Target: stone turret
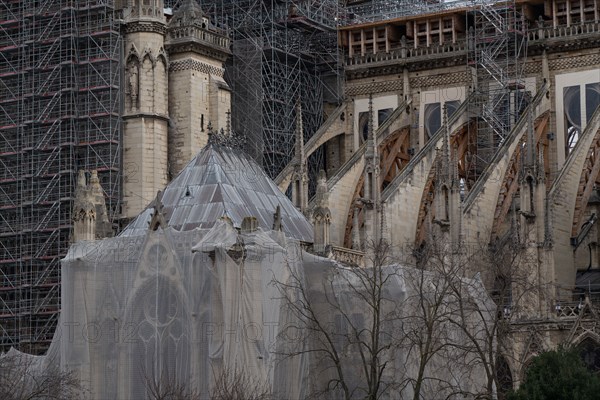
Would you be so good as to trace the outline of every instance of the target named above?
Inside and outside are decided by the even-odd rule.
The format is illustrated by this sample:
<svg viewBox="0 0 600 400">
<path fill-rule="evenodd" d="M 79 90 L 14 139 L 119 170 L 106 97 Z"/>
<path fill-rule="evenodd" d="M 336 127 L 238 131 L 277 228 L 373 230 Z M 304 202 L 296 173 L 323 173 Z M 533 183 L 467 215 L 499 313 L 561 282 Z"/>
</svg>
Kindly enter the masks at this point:
<svg viewBox="0 0 600 400">
<path fill-rule="evenodd" d="M 308 203 L 308 178 L 307 167 L 304 149 L 304 140 L 302 118 L 302 110 L 299 98 L 296 105 L 296 118 L 295 141 L 295 152 L 294 171 L 292 181 L 292 200 L 294 204 L 300 211 L 304 213 L 307 211 Z"/>
<path fill-rule="evenodd" d="M 363 240 L 375 243 L 381 239 L 381 209 L 380 190 L 381 186 L 380 181 L 380 161 L 378 147 L 374 131 L 373 100 L 371 94 L 369 98 L 368 123 L 368 129 L 367 146 L 365 154 L 364 185 L 364 194 L 361 200 L 363 204 L 364 222 L 364 229 Z"/>
<path fill-rule="evenodd" d="M 451 147 L 450 134 L 450 129 L 448 123 L 448 114 L 446 105 L 444 103 L 443 110 L 443 123 L 444 134 L 441 152 L 436 166 L 435 203 L 435 217 L 434 221 L 441 229 L 442 233 L 450 235 L 446 239 L 451 241 L 456 244 L 460 243 L 461 225 L 461 219 L 462 215 L 460 193 L 460 183 L 458 175 L 458 163 L 456 159 L 457 149 Z"/>
<path fill-rule="evenodd" d="M 522 148 L 519 187 L 520 200 L 519 235 L 520 244 L 524 250 L 523 262 L 521 266 L 523 275 L 527 277 L 527 284 L 531 287 L 541 287 L 544 283 L 544 277 L 548 276 L 552 262 L 552 258 L 549 252 L 549 231 L 547 211 L 547 201 L 543 149 L 542 145 L 537 151 L 533 113 L 531 107 L 528 112 L 526 143 Z M 544 291 L 527 291 L 523 294 L 527 300 L 521 312 L 523 316 L 539 318 L 547 316 L 548 309 L 544 306 L 550 300 L 546 298 Z M 513 291 L 516 295 L 520 295 L 519 291 L 526 290 L 516 286 Z"/>
<path fill-rule="evenodd" d="M 227 129 L 227 116 L 231 109 L 231 91 L 224 79 L 224 63 L 230 53 L 230 40 L 227 33 L 213 24 L 195 0 L 185 0 L 175 12 L 168 24 L 165 45 L 169 55 L 170 64 L 169 75 L 169 112 L 171 119 L 171 125 L 169 131 L 169 158 L 170 174 L 174 176 L 208 143 L 208 123 L 210 122 L 215 132 Z"/>
<path fill-rule="evenodd" d="M 529 224 L 534 222 L 537 214 L 543 219 L 544 206 L 545 200 L 545 174 L 543 166 L 543 158 L 539 163 L 536 147 L 533 116 L 533 112 L 530 108 L 528 111 L 527 131 L 525 151 L 522 155 L 522 167 L 520 173 L 520 211 L 524 224 Z M 537 238 L 543 240 L 544 238 Z"/>
<path fill-rule="evenodd" d="M 169 121 L 168 100 L 168 80 L 169 60 L 164 48 L 164 38 L 166 31 L 166 19 L 164 15 L 164 0 L 140 1 L 129 2 L 123 13 L 124 17 L 125 83 L 125 91 L 123 121 L 123 154 L 124 176 L 123 182 L 124 202 L 123 209 L 124 217 L 133 218 L 149 204 L 157 191 L 163 189 L 168 180 L 167 137 Z"/>
<path fill-rule="evenodd" d="M 106 206 L 103 191 L 98 178 L 97 171 L 91 171 L 91 176 L 88 185 L 85 172 L 86 171 L 80 170 L 78 175 L 73 214 L 73 230 L 72 241 L 73 243 L 84 240 L 91 241 L 112 236 L 112 226 L 109 220 Z"/>
<path fill-rule="evenodd" d="M 314 230 L 314 251 L 318 254 L 326 253 L 326 249 L 330 244 L 330 236 L 331 214 L 329 207 L 326 176 L 325 171 L 321 170 L 319 175 L 315 200 L 316 204 L 312 214 L 312 219 Z"/>
</svg>

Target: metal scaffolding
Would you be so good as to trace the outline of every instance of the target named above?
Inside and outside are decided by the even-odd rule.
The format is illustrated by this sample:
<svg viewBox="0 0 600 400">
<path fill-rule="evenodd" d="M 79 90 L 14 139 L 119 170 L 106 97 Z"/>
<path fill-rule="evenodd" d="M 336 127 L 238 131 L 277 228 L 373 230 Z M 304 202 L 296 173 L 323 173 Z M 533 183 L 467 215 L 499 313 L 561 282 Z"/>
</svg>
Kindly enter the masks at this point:
<svg viewBox="0 0 600 400">
<path fill-rule="evenodd" d="M 121 62 L 121 40 L 111 1 L 53 0 L 27 2 L 8 0 L 0 4 L 0 158 L 0 352 L 12 346 L 34 353 L 44 352 L 54 333 L 60 308 L 60 258 L 65 256 L 69 245 L 76 176 L 79 169 L 96 169 L 106 195 L 110 216 L 118 216 L 121 196 L 120 166 L 121 162 L 120 86 Z"/>
<path fill-rule="evenodd" d="M 348 25 L 392 19 L 407 16 L 411 16 L 439 12 L 447 10 L 471 6 L 473 0 L 373 0 L 348 0 L 346 10 L 347 10 L 346 17 L 342 22 L 343 25 Z"/>
<path fill-rule="evenodd" d="M 266 1 L 262 0 L 200 0 L 199 5 L 220 26 L 229 29 L 233 42 L 233 56 L 227 61 L 226 78 L 232 89 L 232 128 L 240 133 L 244 133 L 248 139 L 248 151 L 265 169 L 272 179 L 292 160 L 294 151 L 295 103 L 298 98 L 302 100 L 303 123 L 305 141 L 313 135 L 324 120 L 324 103 L 338 104 L 341 96 L 341 58 L 338 50 L 336 29 L 339 19 L 341 8 L 337 0 Z M 309 161 L 309 173 L 315 176 L 324 163 L 322 152 L 316 152 Z M 172 1 L 166 5 L 176 9 L 178 1 Z"/>
<path fill-rule="evenodd" d="M 516 7 L 514 0 L 500 3 L 483 0 L 475 0 L 467 16 L 470 26 L 468 35 L 469 45 L 468 67 L 473 78 L 472 89 L 477 93 L 472 104 L 472 115 L 479 115 L 475 133 L 477 150 L 473 158 L 467 180 L 474 181 L 489 163 L 499 147 L 509 134 L 527 105 L 529 97 L 525 91 L 523 72 L 526 59 L 527 39 L 525 22 Z"/>
</svg>

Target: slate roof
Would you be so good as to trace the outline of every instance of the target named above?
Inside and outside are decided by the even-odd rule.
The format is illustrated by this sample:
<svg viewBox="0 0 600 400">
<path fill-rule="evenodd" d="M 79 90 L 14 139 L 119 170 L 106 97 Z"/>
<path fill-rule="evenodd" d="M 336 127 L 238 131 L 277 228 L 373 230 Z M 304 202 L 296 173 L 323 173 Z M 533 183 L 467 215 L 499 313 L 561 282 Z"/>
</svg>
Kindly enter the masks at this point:
<svg viewBox="0 0 600 400">
<path fill-rule="evenodd" d="M 197 155 L 165 189 L 162 196 L 163 212 L 168 225 L 180 231 L 191 230 L 197 228 L 211 228 L 220 217 L 227 216 L 233 221 L 234 226 L 239 227 L 244 217 L 253 216 L 257 218 L 260 227 L 267 230 L 273 229 L 273 215 L 279 204 L 281 212 L 282 228 L 286 236 L 307 242 L 313 242 L 313 227 L 306 218 L 278 188 L 255 161 L 241 151 L 210 143 Z M 154 209 L 150 204 L 119 236 L 127 236 L 141 234 L 147 230 Z"/>
</svg>

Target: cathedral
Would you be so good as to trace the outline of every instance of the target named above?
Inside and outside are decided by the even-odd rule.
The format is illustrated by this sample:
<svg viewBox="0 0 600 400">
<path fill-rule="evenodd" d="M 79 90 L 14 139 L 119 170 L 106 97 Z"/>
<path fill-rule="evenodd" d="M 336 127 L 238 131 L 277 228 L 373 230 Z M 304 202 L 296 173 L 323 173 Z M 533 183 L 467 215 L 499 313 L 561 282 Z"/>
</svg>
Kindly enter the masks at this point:
<svg viewBox="0 0 600 400">
<path fill-rule="evenodd" d="M 589 367 L 599 368 L 600 232 L 597 226 L 600 198 L 600 70 L 600 3 L 596 0 L 520 0 L 507 4 L 479 4 L 477 9 L 458 5 L 384 19 L 347 21 L 337 30 L 345 77 L 341 102 L 324 107 L 324 123 L 307 138 L 303 123 L 303 101 L 296 99 L 292 160 L 272 179 L 244 151 L 244 137 L 231 126 L 232 89 L 226 80 L 225 63 L 231 54 L 230 37 L 193 1 L 186 1 L 167 15 L 161 1 L 130 1 L 124 9 L 123 214 L 131 223 L 113 239 L 97 172 L 79 173 L 73 212 L 73 244 L 62 264 L 62 315 L 46 362 L 76 371 L 104 398 L 138 398 L 146 390 L 133 365 L 194 376 L 203 395 L 208 395 L 212 368 L 243 366 L 285 398 L 304 398 L 309 392 L 303 383 L 324 384 L 309 369 L 316 360 L 300 358 L 275 366 L 280 342 L 253 341 L 251 346 L 233 334 L 237 321 L 276 323 L 278 327 L 294 321 L 269 285 L 270 273 L 286 283 L 294 274 L 281 266 L 299 265 L 309 282 L 336 264 L 368 269 L 374 265 L 370 243 L 388 243 L 392 260 L 408 268 L 428 268 L 421 255 L 442 242 L 450 251 L 446 257 L 511 248 L 514 265 L 508 276 L 472 263 L 464 271 L 464 279 L 474 279 L 486 289 L 477 301 L 495 301 L 495 311 L 481 318 L 497 318 L 510 332 L 498 338 L 498 383 L 517 388 L 533 356 L 562 344 L 579 346 Z M 91 342 L 87 332 L 66 341 L 64 323 L 118 330 L 136 336 L 133 342 L 120 341 L 117 347 L 106 334 Z M 312 154 L 324 153 L 319 174 L 309 173 Z M 464 381 L 468 392 L 486 379 L 474 372 Z M 206 337 L 206 327 L 226 327 Z"/>
<path fill-rule="evenodd" d="M 365 265 L 366 243 L 370 240 L 390 242 L 396 258 L 415 262 L 415 250 L 437 241 L 465 247 L 500 246 L 516 242 L 524 255 L 519 267 L 527 271 L 527 282 L 545 290 L 528 297 L 527 311 L 511 312 L 516 291 L 499 306 L 514 322 L 514 340 L 503 349 L 512 383 L 521 380 L 524 366 L 533 355 L 566 342 L 597 348 L 600 337 L 595 327 L 599 257 L 597 218 L 599 163 L 596 153 L 600 135 L 600 75 L 598 49 L 600 38 L 600 4 L 583 0 L 517 1 L 514 7 L 484 7 L 474 15 L 459 7 L 417 15 L 348 24 L 338 29 L 339 46 L 344 55 L 345 81 L 342 103 L 326 108 L 326 122 L 309 138 L 305 138 L 300 101 L 296 108 L 294 159 L 273 179 L 282 193 L 289 193 L 294 206 L 312 225 L 314 232 L 298 239 L 305 241 L 314 254 L 356 265 Z M 141 200 L 162 189 L 170 177 L 207 142 L 210 135 L 232 135 L 228 118 L 230 95 L 223 77 L 223 62 L 228 54 L 228 38 L 214 29 L 194 1 L 184 3 L 165 25 L 163 14 L 142 8 L 132 10 L 127 46 L 128 97 L 125 158 L 139 169 L 125 188 L 131 217 L 142 210 Z M 309 176 L 307 165 L 312 154 L 322 148 L 326 158 L 319 176 Z M 251 213 L 262 227 L 270 228 L 274 206 Z M 493 292 L 498 278 L 481 270 L 488 291 Z M 166 224 L 176 227 L 184 217 L 166 214 Z M 145 210 L 144 224 L 137 219 L 133 226 L 145 226 L 151 215 Z M 315 179 L 316 191 L 309 192 L 309 179 Z M 283 217 L 283 225 L 294 220 Z"/>
</svg>

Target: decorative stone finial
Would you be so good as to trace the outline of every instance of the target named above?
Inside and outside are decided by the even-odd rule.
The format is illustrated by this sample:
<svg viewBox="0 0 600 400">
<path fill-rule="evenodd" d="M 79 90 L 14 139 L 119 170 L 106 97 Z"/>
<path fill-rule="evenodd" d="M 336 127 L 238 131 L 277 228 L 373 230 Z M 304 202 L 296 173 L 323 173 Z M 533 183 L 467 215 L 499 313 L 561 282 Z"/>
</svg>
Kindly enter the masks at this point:
<svg viewBox="0 0 600 400">
<path fill-rule="evenodd" d="M 80 189 L 85 189 L 87 186 L 86 178 L 84 170 L 80 170 L 78 171 L 77 188 Z"/>
<path fill-rule="evenodd" d="M 158 191 L 155 199 L 152 204 L 154 211 L 152 215 L 149 225 L 149 230 L 156 231 L 160 227 L 164 229 L 167 225 L 166 221 L 164 217 L 163 210 L 164 206 L 162 202 L 162 191 Z"/>
<path fill-rule="evenodd" d="M 281 212 L 280 205 L 277 205 L 274 215 L 273 226 L 273 230 L 276 231 L 282 231 L 282 225 Z"/>
<path fill-rule="evenodd" d="M 250 216 L 246 216 L 242 221 L 241 228 L 241 232 L 244 233 L 250 233 L 255 232 L 258 228 L 258 221 L 256 217 Z"/>
</svg>

